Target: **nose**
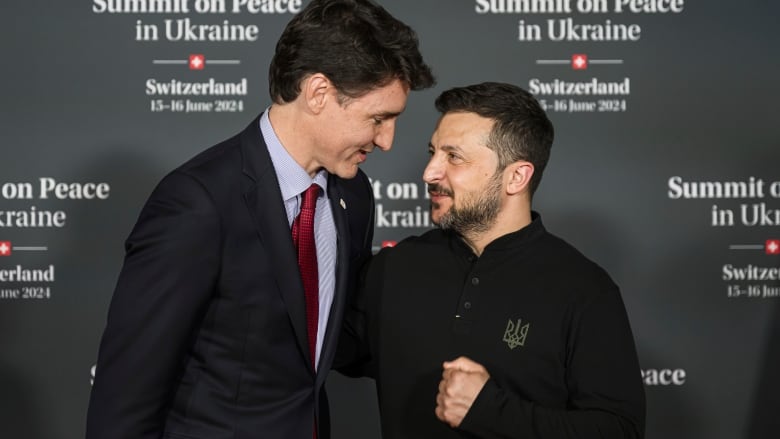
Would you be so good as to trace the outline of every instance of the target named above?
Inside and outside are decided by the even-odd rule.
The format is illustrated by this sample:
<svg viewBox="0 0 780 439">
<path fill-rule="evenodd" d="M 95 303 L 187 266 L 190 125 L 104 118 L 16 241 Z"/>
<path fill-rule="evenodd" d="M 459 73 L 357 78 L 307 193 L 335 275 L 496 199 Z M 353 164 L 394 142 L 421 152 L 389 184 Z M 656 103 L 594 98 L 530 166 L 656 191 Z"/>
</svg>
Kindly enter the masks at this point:
<svg viewBox="0 0 780 439">
<path fill-rule="evenodd" d="M 436 155 L 432 155 L 423 173 L 423 179 L 427 184 L 435 183 L 441 180 L 443 173 L 444 166 L 443 168 L 441 161 L 437 159 Z"/>
<path fill-rule="evenodd" d="M 395 128 L 395 119 L 390 119 L 384 121 L 379 125 L 375 134 L 374 140 L 374 145 L 378 148 L 383 151 L 388 151 L 392 148 L 392 144 L 394 136 Z"/>
</svg>

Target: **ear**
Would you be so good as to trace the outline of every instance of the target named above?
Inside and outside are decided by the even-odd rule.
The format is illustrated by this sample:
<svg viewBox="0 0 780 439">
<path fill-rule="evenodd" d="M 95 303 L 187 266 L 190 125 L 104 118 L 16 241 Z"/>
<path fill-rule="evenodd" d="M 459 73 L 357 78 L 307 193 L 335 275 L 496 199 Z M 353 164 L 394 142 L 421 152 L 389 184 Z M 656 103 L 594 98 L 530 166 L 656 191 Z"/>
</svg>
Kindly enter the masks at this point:
<svg viewBox="0 0 780 439">
<path fill-rule="evenodd" d="M 529 184 L 534 172 L 534 167 L 532 163 L 525 161 L 518 161 L 507 166 L 507 170 L 509 173 L 509 181 L 507 185 L 507 191 L 511 196 L 529 190 Z"/>
<path fill-rule="evenodd" d="M 325 106 L 328 100 L 332 98 L 331 93 L 333 86 L 332 82 L 323 73 L 314 73 L 303 80 L 301 84 L 301 94 L 304 99 L 307 106 L 311 112 L 317 114 L 321 112 Z"/>
</svg>

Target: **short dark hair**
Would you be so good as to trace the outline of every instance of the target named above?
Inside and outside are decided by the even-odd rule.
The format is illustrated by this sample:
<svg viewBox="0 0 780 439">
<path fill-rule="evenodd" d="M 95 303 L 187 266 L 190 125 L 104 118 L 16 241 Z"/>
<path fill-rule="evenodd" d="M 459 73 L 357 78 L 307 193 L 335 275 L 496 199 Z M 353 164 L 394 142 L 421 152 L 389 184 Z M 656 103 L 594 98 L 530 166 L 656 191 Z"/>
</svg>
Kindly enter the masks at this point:
<svg viewBox="0 0 780 439">
<path fill-rule="evenodd" d="M 383 8 L 368 0 L 312 0 L 286 27 L 276 45 L 276 51 L 269 68 L 269 85 L 271 98 L 277 103 L 289 102 L 296 99 L 300 92 L 301 81 L 314 72 L 326 75 L 341 95 L 351 98 L 355 98 L 398 79 L 414 91 L 430 87 L 435 83 L 431 70 L 423 61 L 416 33 L 407 25 L 396 19 Z"/>
<path fill-rule="evenodd" d="M 554 137 L 554 127 L 532 94 L 521 88 L 507 83 L 486 82 L 469 86 L 453 88 L 443 92 L 435 101 L 436 109 L 444 115 L 453 112 L 470 112 L 495 121 L 485 146 L 495 151 L 498 157 L 500 170 L 518 160 L 528 161 L 534 165 L 534 173 L 529 184 L 531 196 L 535 192 L 541 180 L 544 169 L 548 161 Z"/>
</svg>

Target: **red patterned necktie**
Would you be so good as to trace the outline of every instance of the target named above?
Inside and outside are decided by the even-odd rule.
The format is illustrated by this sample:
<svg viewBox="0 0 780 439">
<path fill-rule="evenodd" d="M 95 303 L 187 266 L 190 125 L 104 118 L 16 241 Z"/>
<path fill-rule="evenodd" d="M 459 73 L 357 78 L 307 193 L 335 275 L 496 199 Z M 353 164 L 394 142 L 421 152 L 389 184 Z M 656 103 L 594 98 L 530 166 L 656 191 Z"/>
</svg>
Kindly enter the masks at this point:
<svg viewBox="0 0 780 439">
<path fill-rule="evenodd" d="M 309 348 L 313 368 L 316 368 L 316 348 L 318 324 L 319 299 L 318 288 L 319 283 L 317 257 L 314 236 L 314 221 L 316 202 L 321 188 L 316 184 L 312 184 L 302 195 L 302 206 L 300 214 L 295 219 L 292 226 L 292 233 L 293 241 L 298 253 L 298 261 L 305 294 L 307 329 Z"/>
</svg>

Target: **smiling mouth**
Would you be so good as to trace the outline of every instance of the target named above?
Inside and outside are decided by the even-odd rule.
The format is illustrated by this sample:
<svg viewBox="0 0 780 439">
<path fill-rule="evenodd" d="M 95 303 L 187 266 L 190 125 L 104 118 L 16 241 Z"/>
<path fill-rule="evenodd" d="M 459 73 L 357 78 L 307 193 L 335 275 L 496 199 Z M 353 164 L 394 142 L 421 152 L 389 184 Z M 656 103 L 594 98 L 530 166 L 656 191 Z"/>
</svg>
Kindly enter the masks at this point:
<svg viewBox="0 0 780 439">
<path fill-rule="evenodd" d="M 449 190 L 442 187 L 437 184 L 433 184 L 428 186 L 428 193 L 431 199 L 439 199 L 445 197 L 452 197 L 453 193 Z"/>
<path fill-rule="evenodd" d="M 441 208 L 446 198 L 450 198 L 450 195 L 442 192 L 433 192 L 429 191 L 430 202 L 432 210 L 437 210 Z"/>
</svg>

